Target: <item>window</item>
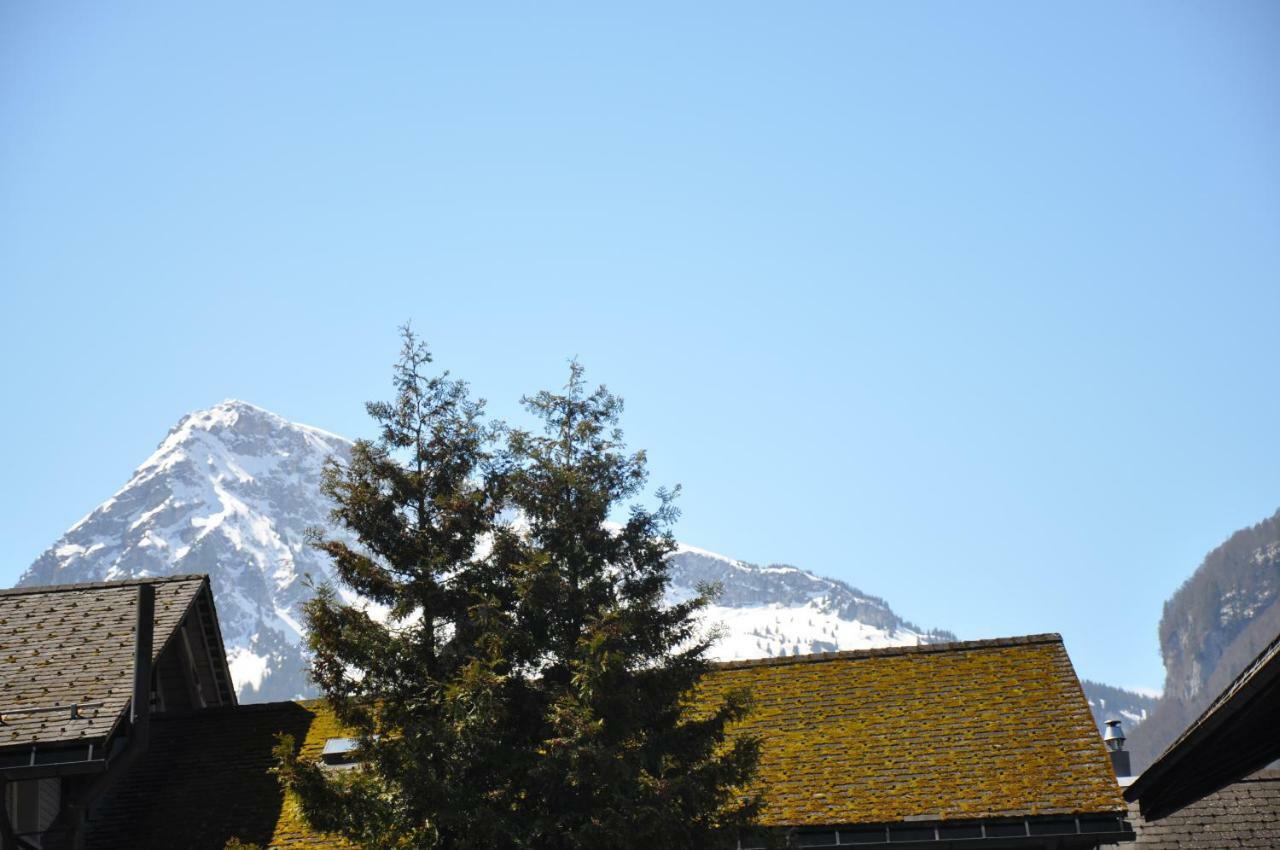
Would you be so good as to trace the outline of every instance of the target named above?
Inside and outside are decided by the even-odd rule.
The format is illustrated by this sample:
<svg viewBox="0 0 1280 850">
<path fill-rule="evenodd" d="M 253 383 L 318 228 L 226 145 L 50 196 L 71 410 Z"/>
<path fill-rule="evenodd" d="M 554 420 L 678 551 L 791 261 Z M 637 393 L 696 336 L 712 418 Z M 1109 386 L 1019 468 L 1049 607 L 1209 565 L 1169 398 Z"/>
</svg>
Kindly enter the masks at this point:
<svg viewBox="0 0 1280 850">
<path fill-rule="evenodd" d="M 60 806 L 60 780 L 55 778 L 7 782 L 5 800 L 14 832 L 39 846 L 39 834 L 48 828 L 58 813 Z"/>
</svg>

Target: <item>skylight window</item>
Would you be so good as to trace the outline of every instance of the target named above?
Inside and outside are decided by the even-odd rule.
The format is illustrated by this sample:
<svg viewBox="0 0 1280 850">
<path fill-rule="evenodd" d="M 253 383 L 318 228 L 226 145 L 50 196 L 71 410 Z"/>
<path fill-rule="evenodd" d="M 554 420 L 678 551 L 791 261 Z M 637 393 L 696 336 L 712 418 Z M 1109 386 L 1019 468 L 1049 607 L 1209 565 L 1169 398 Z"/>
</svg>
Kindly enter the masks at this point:
<svg viewBox="0 0 1280 850">
<path fill-rule="evenodd" d="M 350 765 L 358 762 L 359 746 L 359 741 L 351 738 L 328 738 L 325 743 L 321 757 L 324 764 L 332 766 Z"/>
</svg>

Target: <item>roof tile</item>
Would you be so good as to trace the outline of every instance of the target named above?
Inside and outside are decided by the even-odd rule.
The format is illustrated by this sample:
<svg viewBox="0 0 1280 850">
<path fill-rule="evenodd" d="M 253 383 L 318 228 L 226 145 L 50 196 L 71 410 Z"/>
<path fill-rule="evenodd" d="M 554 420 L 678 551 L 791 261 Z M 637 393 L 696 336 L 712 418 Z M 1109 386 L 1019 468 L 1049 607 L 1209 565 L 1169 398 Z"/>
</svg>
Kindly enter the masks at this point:
<svg viewBox="0 0 1280 850">
<path fill-rule="evenodd" d="M 703 686 L 705 698 L 715 698 L 732 688 L 748 688 L 754 696 L 754 711 L 739 730 L 761 737 L 764 749 L 757 785 L 768 803 L 762 819 L 766 825 L 802 826 L 1111 812 L 1124 810 L 1108 759 L 1060 636 L 1042 635 L 1022 638 L 848 652 L 719 665 Z"/>
<path fill-rule="evenodd" d="M 715 699 L 730 688 L 749 687 L 755 695 L 755 712 L 738 730 L 760 736 L 765 746 L 758 785 L 767 803 L 762 821 L 766 826 L 817 826 L 941 819 L 1117 812 L 1124 809 L 1108 760 L 1060 638 L 1052 635 L 891 650 L 876 650 L 717 665 L 704 682 L 701 699 Z M 329 848 L 348 846 L 310 831 L 271 773 L 275 734 L 288 731 L 301 745 L 303 756 L 318 759 L 326 739 L 344 734 L 323 702 L 245 706 L 153 720 L 151 748 L 93 822 L 88 847 L 169 847 L 178 823 L 191 847 L 218 850 L 232 837 L 271 848 Z"/>
<path fill-rule="evenodd" d="M 0 748 L 97 740 L 107 735 L 131 699 L 137 586 L 146 582 L 156 587 L 154 655 L 158 655 L 205 582 L 204 576 L 176 576 L 156 579 L 0 590 Z M 79 709 L 79 719 L 72 719 L 70 706 L 74 703 L 101 703 L 99 707 Z M 26 713 L 22 710 L 58 708 L 57 712 Z"/>
<path fill-rule="evenodd" d="M 1129 815 L 1136 834 L 1136 840 L 1118 846 L 1143 850 L 1216 850 L 1227 847 L 1280 847 L 1280 770 L 1268 769 L 1232 784 L 1161 819 L 1148 822 L 1141 817 L 1138 802 L 1131 803 Z"/>
</svg>

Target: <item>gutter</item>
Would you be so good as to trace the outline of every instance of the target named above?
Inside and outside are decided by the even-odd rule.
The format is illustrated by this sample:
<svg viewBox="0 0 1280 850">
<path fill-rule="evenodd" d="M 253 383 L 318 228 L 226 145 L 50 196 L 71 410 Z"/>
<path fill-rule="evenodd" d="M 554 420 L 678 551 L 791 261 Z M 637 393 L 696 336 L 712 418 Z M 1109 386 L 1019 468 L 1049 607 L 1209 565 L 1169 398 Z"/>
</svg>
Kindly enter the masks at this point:
<svg viewBox="0 0 1280 850">
<path fill-rule="evenodd" d="M 769 839 L 784 836 L 797 842 L 798 846 L 818 848 L 847 846 L 913 848 L 936 850 L 965 847 L 1022 848 L 1040 850 L 1045 847 L 1064 848 L 1094 847 L 1134 840 L 1136 834 L 1121 812 L 1054 816 L 1047 815 L 1006 818 L 928 821 L 924 818 L 877 824 L 795 828 L 764 828 L 763 833 L 740 837 L 736 850 L 760 850 L 772 846 Z"/>
</svg>

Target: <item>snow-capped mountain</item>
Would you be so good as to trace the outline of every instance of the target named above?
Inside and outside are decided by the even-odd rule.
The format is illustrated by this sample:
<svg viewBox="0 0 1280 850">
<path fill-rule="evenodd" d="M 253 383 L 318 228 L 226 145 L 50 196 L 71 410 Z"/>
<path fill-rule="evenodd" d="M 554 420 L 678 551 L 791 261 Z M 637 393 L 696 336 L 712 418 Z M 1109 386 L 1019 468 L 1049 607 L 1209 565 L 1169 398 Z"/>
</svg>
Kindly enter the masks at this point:
<svg viewBox="0 0 1280 850">
<path fill-rule="evenodd" d="M 327 559 L 307 544 L 306 529 L 329 526 L 328 506 L 317 491 L 324 459 L 349 453 L 349 440 L 290 421 L 241 401 L 228 401 L 184 417 L 116 494 L 79 521 L 33 563 L 20 579 L 19 585 L 43 585 L 186 573 L 210 574 L 232 673 L 243 700 L 289 699 L 304 690 L 301 605 L 311 594 L 304 577 L 328 575 Z"/>
<path fill-rule="evenodd" d="M 317 527 L 335 535 L 319 485 L 321 469 L 329 456 L 346 457 L 352 443 L 342 437 L 289 421 L 245 402 L 228 401 L 184 417 L 117 493 L 76 524 L 25 572 L 18 584 L 54 584 L 180 573 L 210 573 L 233 676 L 243 701 L 286 699 L 310 692 L 305 675 L 301 606 L 311 593 L 307 575 L 319 581 L 330 575 L 326 559 L 307 545 L 306 529 Z M 927 642 L 953 638 L 946 632 L 927 632 L 897 616 L 883 600 L 861 593 L 846 584 L 789 566 L 757 566 L 686 545 L 673 555 L 672 599 L 689 596 L 702 584 L 717 583 L 722 591 L 706 614 L 706 623 L 722 630 L 713 654 L 723 660 Z"/>
<path fill-rule="evenodd" d="M 925 631 L 895 614 L 884 600 L 861 593 L 847 584 L 786 565 L 757 566 L 683 544 L 671 558 L 673 583 L 669 595 L 673 600 L 693 595 L 701 584 L 714 584 L 720 588 L 714 604 L 705 609 L 705 622 L 722 633 L 711 654 L 721 661 L 955 640 L 952 634 L 941 631 Z"/>
</svg>

